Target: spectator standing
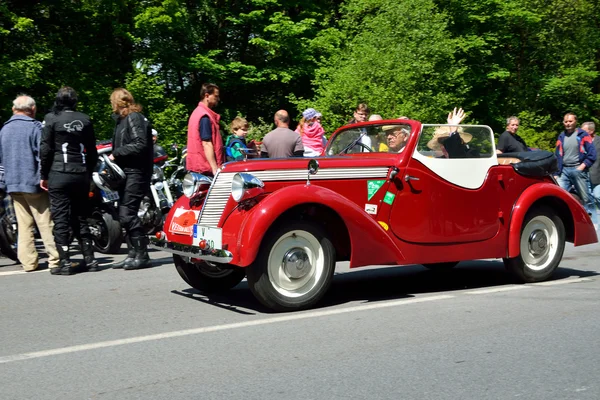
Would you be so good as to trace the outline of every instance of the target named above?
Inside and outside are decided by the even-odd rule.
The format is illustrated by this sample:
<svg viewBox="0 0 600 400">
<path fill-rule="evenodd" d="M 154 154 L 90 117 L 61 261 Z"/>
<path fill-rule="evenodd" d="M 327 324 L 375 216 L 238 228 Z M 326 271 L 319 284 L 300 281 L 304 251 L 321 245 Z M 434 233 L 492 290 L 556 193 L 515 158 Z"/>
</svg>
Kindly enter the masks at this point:
<svg viewBox="0 0 600 400">
<path fill-rule="evenodd" d="M 268 133 L 263 140 L 261 150 L 261 158 L 277 158 L 298 157 L 302 157 L 304 153 L 304 149 L 301 137 L 298 133 L 288 128 L 290 120 L 288 112 L 284 110 L 278 110 L 274 117 L 274 122 L 277 128 Z"/>
<path fill-rule="evenodd" d="M 589 170 L 590 181 L 592 196 L 594 197 L 597 207 L 600 207 L 600 162 L 597 158 L 596 160 Z M 595 122 L 586 122 L 582 124 L 582 129 L 588 133 L 592 139 L 592 143 L 596 151 L 597 156 L 600 152 L 600 136 L 595 135 Z"/>
<path fill-rule="evenodd" d="M 366 120 L 368 119 L 370 112 L 368 106 L 364 103 L 359 103 L 361 104 L 358 104 L 353 114 L 353 118 L 347 124 L 351 124 L 368 121 Z"/>
<path fill-rule="evenodd" d="M 361 103 L 357 105 L 357 106 L 353 114 L 353 118 L 347 124 L 351 124 L 368 121 L 369 116 L 370 112 L 368 107 L 366 103 Z M 372 142 L 371 138 L 367 134 L 367 130 L 364 128 L 360 128 L 360 132 L 362 133 L 362 137 L 360 139 L 360 143 L 364 145 L 361 149 L 361 152 L 372 151 Z"/>
<path fill-rule="evenodd" d="M 506 130 L 501 134 L 498 141 L 497 152 L 500 153 L 504 153 L 525 152 L 530 150 L 526 143 L 517 133 L 519 126 L 519 120 L 516 116 L 512 116 L 507 119 L 506 126 Z"/>
<path fill-rule="evenodd" d="M 186 165 L 188 170 L 210 176 L 216 175 L 218 169 L 224 162 L 224 148 L 222 139 L 219 128 L 220 115 L 213 111 L 220 101 L 220 95 L 218 86 L 211 83 L 206 83 L 202 85 L 200 96 L 201 99 L 196 108 L 191 115 L 188 122 L 187 143 L 187 156 Z"/>
<path fill-rule="evenodd" d="M 556 178 L 560 186 L 568 192 L 572 185 L 581 199 L 587 211 L 590 215 L 595 216 L 592 212 L 595 208 L 593 204 L 590 188 L 589 173 L 589 169 L 597 159 L 596 150 L 588 133 L 577 127 L 577 118 L 575 114 L 571 113 L 566 113 L 563 119 L 564 131 L 560 133 L 556 145 L 555 155 L 558 159 L 558 174 Z"/>
<path fill-rule="evenodd" d="M 78 239 L 85 261 L 79 268 L 94 271 L 98 271 L 98 263 L 94 256 L 92 237 L 87 221 L 89 202 L 90 179 L 98 158 L 94 130 L 89 117 L 85 114 L 76 111 L 77 99 L 77 92 L 70 87 L 62 87 L 57 93 L 52 112 L 45 115 L 41 144 L 41 179 L 40 186 L 47 191 L 50 197 L 51 214 L 54 225 L 53 233 L 60 259 L 60 269 L 52 269 L 51 274 L 71 275 L 77 271 L 70 261 L 69 247 L 71 226 Z"/>
<path fill-rule="evenodd" d="M 296 132 L 300 134 L 304 148 L 304 156 L 309 157 L 316 157 L 322 154 L 326 143 L 325 132 L 318 119 L 322 115 L 313 108 L 308 108 L 302 113 L 303 117 L 297 127 Z"/>
<path fill-rule="evenodd" d="M 48 262 L 51 272 L 59 270 L 59 257 L 52 234 L 52 223 L 50 213 L 49 195 L 40 188 L 40 172 L 39 161 L 42 126 L 40 122 L 34 119 L 36 112 L 36 104 L 33 98 L 21 94 L 13 102 L 13 115 L 4 125 L 0 132 L 0 164 L 5 168 L 4 181 L 6 191 L 13 199 L 19 233 L 17 255 L 25 271 L 33 271 L 38 268 L 39 258 L 34 241 L 33 228 L 37 224 L 48 258 Z"/>
<path fill-rule="evenodd" d="M 132 270 L 151 266 L 150 258 L 147 251 L 148 239 L 145 235 L 138 213 L 142 199 L 150 189 L 150 179 L 153 168 L 153 153 L 152 128 L 146 117 L 141 113 L 142 107 L 135 103 L 133 96 L 125 89 L 119 88 L 114 90 L 110 97 L 113 114 L 116 124 L 112 140 L 113 151 L 109 158 L 115 161 L 125 174 L 125 181 L 118 190 L 120 198 L 119 209 L 119 218 L 121 225 L 127 231 L 129 251 L 126 259 L 122 262 L 114 264 L 112 268 L 122 268 L 126 270 Z"/>
</svg>

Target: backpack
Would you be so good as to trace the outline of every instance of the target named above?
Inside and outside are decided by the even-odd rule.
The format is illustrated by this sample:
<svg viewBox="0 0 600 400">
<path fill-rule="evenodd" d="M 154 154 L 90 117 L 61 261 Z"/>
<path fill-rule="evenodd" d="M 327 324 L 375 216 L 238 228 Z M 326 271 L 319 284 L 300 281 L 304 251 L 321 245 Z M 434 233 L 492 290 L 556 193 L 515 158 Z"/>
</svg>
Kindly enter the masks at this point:
<svg viewBox="0 0 600 400">
<path fill-rule="evenodd" d="M 245 143 L 240 139 L 232 137 L 229 141 L 225 147 L 225 155 L 226 161 L 235 161 L 235 157 L 233 154 L 234 149 L 234 145 L 239 144 L 240 144 L 242 148 L 246 147 Z"/>
</svg>

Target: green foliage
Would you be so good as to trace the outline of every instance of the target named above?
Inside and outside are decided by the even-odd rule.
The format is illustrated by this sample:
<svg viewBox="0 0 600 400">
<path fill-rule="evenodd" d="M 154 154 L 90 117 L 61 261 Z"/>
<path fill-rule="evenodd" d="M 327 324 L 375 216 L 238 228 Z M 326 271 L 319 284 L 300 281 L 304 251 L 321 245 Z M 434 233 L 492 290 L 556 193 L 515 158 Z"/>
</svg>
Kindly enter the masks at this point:
<svg viewBox="0 0 600 400">
<path fill-rule="evenodd" d="M 314 78 L 315 96 L 311 99 L 293 99 L 300 110 L 312 105 L 323 113 L 323 122 L 327 131 L 331 131 L 349 120 L 358 102 L 366 102 L 372 111 L 386 118 L 396 118 L 402 115 L 409 115 L 413 118 L 434 121 L 442 119 L 451 107 L 463 103 L 469 85 L 463 78 L 464 68 L 454 58 L 455 41 L 448 36 L 445 30 L 447 18 L 443 12 L 439 12 L 431 0 L 410 0 L 399 2 L 392 0 L 352 0 L 342 4 L 343 17 L 338 25 L 338 35 L 328 31 L 323 34 L 335 43 L 330 57 L 322 60 Z"/>
<path fill-rule="evenodd" d="M 303 108 L 314 107 L 323 113 L 323 124 L 329 134 L 349 120 L 357 103 L 366 101 L 374 112 L 391 119 L 403 115 L 429 122 L 443 122 L 448 111 L 458 105 L 469 111 L 468 123 L 484 123 L 501 132 L 509 114 L 521 118 L 521 134 L 531 146 L 552 149 L 565 111 L 576 112 L 580 121 L 600 119 L 600 3 L 596 0 L 278 0 L 249 0 L 189 1 L 185 0 L 51 1 L 25 2 L 18 0 L 2 0 L 0 10 L 0 122 L 11 117 L 10 103 L 19 92 L 32 95 L 38 103 L 38 119 L 51 107 L 56 90 L 63 85 L 73 86 L 80 95 L 79 109 L 93 118 L 98 138 L 110 138 L 114 124 L 110 117 L 109 95 L 114 88 L 124 86 L 132 92 L 156 127 L 161 144 L 186 143 L 187 118 L 198 102 L 201 83 L 211 81 L 221 87 L 221 104 L 217 110 L 222 115 L 223 129 L 237 115 L 245 115 L 251 124 L 249 139 L 260 139 L 273 128 L 270 121 L 275 111 L 284 107 L 297 121 Z"/>
<path fill-rule="evenodd" d="M 126 82 L 126 86 L 138 103 L 144 107 L 143 112 L 146 117 L 151 121 L 154 128 L 158 133 L 158 142 L 164 146 L 174 143 L 181 145 L 185 145 L 187 141 L 187 124 L 189 112 L 186 106 L 178 102 L 172 98 L 165 97 L 165 86 L 159 82 L 157 77 L 152 76 L 140 69 L 137 69 L 128 75 Z"/>
<path fill-rule="evenodd" d="M 256 141 L 262 141 L 265 135 L 269 132 L 275 128 L 272 122 L 267 122 L 260 116 L 257 123 L 251 123 L 249 129 L 248 133 L 246 137 L 247 141 L 255 140 Z"/>
</svg>

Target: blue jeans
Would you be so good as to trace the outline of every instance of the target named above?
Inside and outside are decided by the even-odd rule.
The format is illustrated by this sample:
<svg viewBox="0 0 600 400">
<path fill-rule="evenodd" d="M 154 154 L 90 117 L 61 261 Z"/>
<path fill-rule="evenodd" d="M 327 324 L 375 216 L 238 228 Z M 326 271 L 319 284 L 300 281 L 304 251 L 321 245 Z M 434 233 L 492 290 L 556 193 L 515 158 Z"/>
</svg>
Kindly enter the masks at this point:
<svg viewBox="0 0 600 400">
<path fill-rule="evenodd" d="M 591 217 L 593 223 L 597 223 L 596 207 L 595 202 L 590 189 L 589 173 L 586 171 L 581 171 L 576 168 L 578 167 L 563 167 L 561 175 L 558 178 L 559 185 L 565 190 L 570 191 L 572 185 L 581 199 L 587 212 Z"/>
<path fill-rule="evenodd" d="M 591 187 L 592 195 L 595 201 L 597 207 L 600 207 L 600 184 L 595 184 L 597 185 L 591 184 Z"/>
</svg>

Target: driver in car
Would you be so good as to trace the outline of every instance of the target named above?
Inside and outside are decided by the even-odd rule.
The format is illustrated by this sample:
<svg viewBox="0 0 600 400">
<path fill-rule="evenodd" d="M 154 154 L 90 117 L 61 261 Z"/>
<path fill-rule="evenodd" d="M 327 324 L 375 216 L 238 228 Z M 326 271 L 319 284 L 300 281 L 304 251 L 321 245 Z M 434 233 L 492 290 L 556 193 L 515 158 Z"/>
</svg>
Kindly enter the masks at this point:
<svg viewBox="0 0 600 400">
<path fill-rule="evenodd" d="M 388 148 L 388 152 L 394 153 L 398 153 L 402 151 L 406 145 L 410 134 L 409 130 L 405 127 L 397 125 L 389 125 L 381 127 L 385 135 Z"/>
</svg>

